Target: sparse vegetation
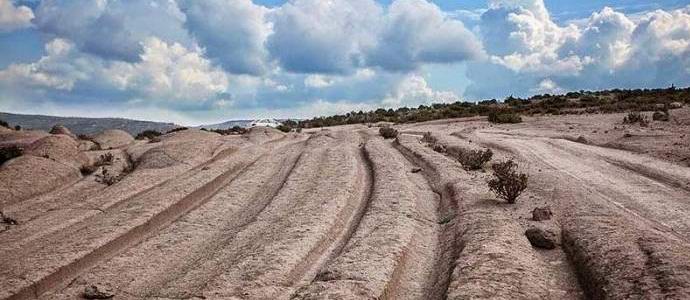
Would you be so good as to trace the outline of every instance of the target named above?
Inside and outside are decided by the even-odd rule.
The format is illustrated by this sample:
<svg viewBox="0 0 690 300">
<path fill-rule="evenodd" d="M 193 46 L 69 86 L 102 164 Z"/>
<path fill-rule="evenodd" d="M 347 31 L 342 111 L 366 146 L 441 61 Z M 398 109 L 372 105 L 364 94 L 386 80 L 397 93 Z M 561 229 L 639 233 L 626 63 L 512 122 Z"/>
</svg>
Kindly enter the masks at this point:
<svg viewBox="0 0 690 300">
<path fill-rule="evenodd" d="M 632 111 L 655 111 L 659 104 L 668 105 L 672 108 L 680 108 L 670 104 L 675 103 L 690 103 L 690 88 L 683 89 L 672 87 L 665 89 L 647 89 L 625 90 L 617 89 L 601 91 L 587 91 L 571 92 L 561 95 L 542 94 L 525 99 L 513 97 L 506 98 L 502 103 L 496 99 L 484 100 L 476 103 L 466 102 L 458 102 L 446 104 L 421 105 L 415 108 L 403 107 L 396 109 L 379 109 L 366 112 L 360 111 L 326 117 L 319 117 L 298 122 L 298 126 L 304 128 L 315 128 L 351 124 L 370 124 L 379 122 L 410 123 L 452 118 L 483 116 L 508 114 L 509 117 L 503 116 L 499 118 L 506 118 L 510 121 L 516 121 L 520 115 L 604 113 L 616 113 Z"/>
<path fill-rule="evenodd" d="M 5 214 L 4 212 L 0 211 L 0 223 L 2 223 L 8 225 L 18 225 L 18 221 L 15 219 Z"/>
<path fill-rule="evenodd" d="M 180 131 L 188 130 L 190 128 L 184 127 L 176 127 L 178 128 L 174 128 L 166 132 L 166 134 L 172 133 Z"/>
<path fill-rule="evenodd" d="M 527 187 L 528 177 L 526 174 L 518 172 L 518 165 L 512 160 L 506 160 L 508 161 L 496 163 L 492 166 L 494 173 L 494 178 L 489 181 L 488 184 L 489 188 L 500 198 L 511 204 L 516 203 L 517 199 Z"/>
<path fill-rule="evenodd" d="M 510 124 L 519 123 L 523 122 L 521 116 L 515 113 L 509 112 L 493 112 L 488 115 L 488 121 L 492 123 L 504 124 L 505 123 Z"/>
<path fill-rule="evenodd" d="M 146 130 L 136 135 L 135 139 L 140 140 L 149 139 L 147 140 L 152 140 L 162 135 L 162 133 L 158 131 L 154 130 Z"/>
<path fill-rule="evenodd" d="M 234 127 L 226 129 L 215 129 L 209 130 L 213 132 L 223 135 L 228 135 L 245 134 L 247 131 L 247 129 L 239 126 L 234 126 Z M 203 130 L 210 131 L 208 130 L 207 130 L 202 128 L 202 130 Z"/>
<path fill-rule="evenodd" d="M 398 131 L 395 129 L 391 127 L 381 127 L 379 130 L 379 134 L 385 139 L 392 139 L 397 137 L 398 135 Z"/>
<path fill-rule="evenodd" d="M 98 167 L 108 165 L 112 165 L 112 164 L 114 160 L 114 156 L 112 153 L 108 152 L 109 153 L 101 154 L 99 158 L 94 165 Z"/>
<path fill-rule="evenodd" d="M 4 120 L 0 120 L 0 127 L 4 127 L 10 129 L 11 129 L 10 125 L 5 121 Z"/>
<path fill-rule="evenodd" d="M 285 133 L 287 133 L 291 131 L 293 129 L 290 127 L 282 124 L 275 128 Z"/>
<path fill-rule="evenodd" d="M 487 149 L 483 150 L 465 150 L 460 152 L 458 156 L 458 160 L 462 165 L 465 170 L 477 170 L 482 169 L 485 163 L 489 162 L 493 158 L 493 153 L 491 149 Z"/>
<path fill-rule="evenodd" d="M 626 124 L 634 124 L 638 123 L 639 125 L 644 127 L 648 126 L 649 122 L 647 116 L 646 116 L 639 112 L 631 112 L 626 116 L 624 118 L 623 123 Z"/>
<path fill-rule="evenodd" d="M 421 141 L 428 144 L 429 145 L 435 145 L 438 141 L 436 137 L 434 136 L 433 136 L 431 132 L 426 132 L 423 136 Z"/>
<path fill-rule="evenodd" d="M 3 165 L 5 162 L 17 157 L 21 156 L 23 154 L 23 150 L 17 146 L 10 146 L 8 147 L 0 148 L 0 165 Z"/>
<path fill-rule="evenodd" d="M 101 155 L 100 156 L 94 164 L 90 165 L 85 165 L 80 168 L 80 171 L 83 176 L 89 175 L 93 173 L 100 167 L 105 166 L 112 165 L 114 160 L 114 156 L 112 153 L 108 152 L 108 153 Z"/>
</svg>

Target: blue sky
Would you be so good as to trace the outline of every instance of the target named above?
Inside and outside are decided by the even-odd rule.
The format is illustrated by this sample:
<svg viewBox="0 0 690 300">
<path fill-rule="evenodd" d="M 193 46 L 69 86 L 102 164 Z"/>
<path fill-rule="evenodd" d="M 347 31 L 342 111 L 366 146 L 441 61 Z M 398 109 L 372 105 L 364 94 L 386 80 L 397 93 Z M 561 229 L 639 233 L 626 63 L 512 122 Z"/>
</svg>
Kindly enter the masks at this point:
<svg viewBox="0 0 690 300">
<path fill-rule="evenodd" d="M 175 122 L 192 125 L 239 118 L 286 117 L 300 118 L 384 107 L 413 106 L 438 102 L 469 101 L 585 89 L 690 86 L 690 1 L 559 1 L 525 0 L 458 1 L 444 0 L 289 0 L 154 0 L 144 1 L 122 0 L 0 0 L 0 111 L 93 117 L 112 116 Z"/>
</svg>

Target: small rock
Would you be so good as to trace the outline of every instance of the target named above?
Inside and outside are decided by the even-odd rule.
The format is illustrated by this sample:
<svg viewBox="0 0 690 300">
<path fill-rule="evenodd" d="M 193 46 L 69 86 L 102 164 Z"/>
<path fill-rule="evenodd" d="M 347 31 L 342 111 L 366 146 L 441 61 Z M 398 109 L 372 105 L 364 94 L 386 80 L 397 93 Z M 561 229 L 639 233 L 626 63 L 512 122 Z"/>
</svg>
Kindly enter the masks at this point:
<svg viewBox="0 0 690 300">
<path fill-rule="evenodd" d="M 537 228 L 530 228 L 524 233 L 532 246 L 537 248 L 548 249 L 556 249 L 556 235 L 552 232 L 548 230 L 544 230 Z"/>
<path fill-rule="evenodd" d="M 549 207 L 538 207 L 533 210 L 532 215 L 532 219 L 535 221 L 539 221 L 550 220 L 552 216 L 552 213 Z"/>
<path fill-rule="evenodd" d="M 418 173 L 422 171 L 424 169 L 420 168 L 414 168 L 410 171 L 413 173 Z"/>
<path fill-rule="evenodd" d="M 93 285 L 85 288 L 84 293 L 83 291 L 82 297 L 85 299 L 112 299 L 114 296 L 114 294 L 110 294 L 105 292 L 99 291 L 98 287 Z"/>
</svg>

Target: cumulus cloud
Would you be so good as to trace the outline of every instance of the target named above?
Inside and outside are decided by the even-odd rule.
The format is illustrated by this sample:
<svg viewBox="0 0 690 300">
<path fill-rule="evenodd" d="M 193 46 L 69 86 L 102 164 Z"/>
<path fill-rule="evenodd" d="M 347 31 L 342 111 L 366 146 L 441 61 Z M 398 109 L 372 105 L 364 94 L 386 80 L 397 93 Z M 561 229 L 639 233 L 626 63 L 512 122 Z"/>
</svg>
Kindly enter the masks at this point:
<svg viewBox="0 0 690 300">
<path fill-rule="evenodd" d="M 43 0 L 37 8 L 34 23 L 42 32 L 71 40 L 84 52 L 100 56 L 104 58 L 129 61 L 137 61 L 142 50 L 140 43 L 150 36 L 154 36 L 167 41 L 174 41 L 190 46 L 192 42 L 187 31 L 183 27 L 186 17 L 179 9 L 175 1 L 169 0 L 134 1 L 82 0 Z"/>
<path fill-rule="evenodd" d="M 352 1 L 338 0 L 329 1 L 309 0 L 298 0 L 288 3 L 276 10 L 273 16 L 275 33 L 269 37 L 269 51 L 287 71 L 306 73 L 345 74 L 364 66 L 377 67 L 390 71 L 407 71 L 416 70 L 423 63 L 446 63 L 459 62 L 479 57 L 483 54 L 480 41 L 461 22 L 443 11 L 436 5 L 425 0 L 395 0 L 386 11 L 373 0 L 356 0 Z"/>
<path fill-rule="evenodd" d="M 226 92 L 228 88 L 228 78 L 225 72 L 214 66 L 201 54 L 199 49 L 188 49 L 178 43 L 167 43 L 157 38 L 150 38 L 142 43 L 143 51 L 140 58 L 140 62 L 133 63 L 121 62 L 116 62 L 105 71 L 105 76 L 117 87 L 123 90 L 132 90 L 139 91 L 149 98 L 164 100 L 184 100 L 202 102 L 218 94 Z"/>
<path fill-rule="evenodd" d="M 274 34 L 269 37 L 268 48 L 272 56 L 276 58 L 282 67 L 288 71 L 300 73 L 314 73 L 337 74 L 349 73 L 364 62 L 363 51 L 373 45 L 376 39 L 376 33 L 383 11 L 381 7 L 373 0 L 334 0 L 330 1 L 312 0 L 297 0 L 287 3 L 275 10 L 271 17 L 274 24 Z"/>
<path fill-rule="evenodd" d="M 430 87 L 424 77 L 417 74 L 411 74 L 399 82 L 397 86 L 393 92 L 383 99 L 382 104 L 389 107 L 407 106 L 414 107 L 422 104 L 426 105 L 436 103 L 451 103 L 460 101 L 460 97 L 453 92 L 445 91 L 435 91 Z"/>
<path fill-rule="evenodd" d="M 266 20 L 267 8 L 255 4 L 250 0 L 236 0 L 232 1 L 222 0 L 197 1 L 183 0 L 180 5 L 187 18 L 186 25 L 191 33 L 206 50 L 208 56 L 216 58 L 227 71 L 238 74 L 245 74 L 260 75 L 267 71 L 268 53 L 265 47 L 266 40 L 272 31 L 271 24 Z"/>
<path fill-rule="evenodd" d="M 460 101 L 460 94 L 432 89 L 437 84 L 447 86 L 455 70 L 461 84 L 468 84 L 462 96 L 472 99 L 499 98 L 512 94 L 518 96 L 586 89 L 649 87 L 688 84 L 690 76 L 690 7 L 672 10 L 659 10 L 628 15 L 607 6 L 580 20 L 554 21 L 543 0 L 491 0 L 486 8 L 469 11 L 443 11 L 430 0 L 290 0 L 281 5 L 269 8 L 248 0 L 157 0 L 135 1 L 93 0 L 43 0 L 32 9 L 8 0 L 0 0 L 0 33 L 31 26 L 27 31 L 48 41 L 41 57 L 30 63 L 14 63 L 0 70 L 0 101 L 22 104 L 22 99 L 54 99 L 55 106 L 103 101 L 130 108 L 147 106 L 151 111 L 177 111 L 181 115 L 205 113 L 220 118 L 225 115 L 252 114 L 267 110 L 283 116 L 307 116 L 311 113 L 340 113 L 348 109 L 386 107 Z M 450 71 L 438 72 L 425 77 L 419 74 L 429 64 L 447 64 Z"/>
<path fill-rule="evenodd" d="M 437 6 L 424 0 L 399 0 L 392 3 L 384 22 L 384 28 L 376 46 L 369 55 L 369 64 L 393 71 L 407 71 L 414 70 L 424 63 L 450 63 L 479 58 L 482 54 L 482 48 L 480 43 L 470 31 L 459 21 L 451 18 Z"/>
<path fill-rule="evenodd" d="M 72 43 L 64 39 L 56 38 L 45 45 L 46 56 L 41 57 L 37 62 L 26 64 L 12 64 L 7 68 L 0 71 L 0 83 L 7 85 L 36 87 L 41 88 L 49 88 L 68 91 L 73 89 L 77 81 L 88 79 L 93 72 L 98 67 L 98 63 L 88 58 L 80 56 L 76 52 Z"/>
<path fill-rule="evenodd" d="M 690 75 L 690 7 L 669 11 L 658 10 L 633 18 L 608 7 L 592 14 L 587 20 L 562 26 L 552 20 L 542 0 L 504 0 L 491 2 L 490 8 L 482 15 L 480 23 L 480 34 L 489 58 L 484 61 L 470 63 L 467 76 L 474 82 L 466 92 L 471 97 L 498 97 L 509 94 L 528 95 L 536 91 L 554 90 L 548 86 L 554 86 L 560 90 L 597 89 L 619 87 L 653 87 L 687 83 Z"/>
<path fill-rule="evenodd" d="M 29 7 L 25 6 L 16 6 L 9 0 L 0 0 L 0 32 L 5 32 L 14 31 L 14 30 L 28 27 L 31 25 L 31 21 L 34 17 L 34 13 Z"/>
</svg>

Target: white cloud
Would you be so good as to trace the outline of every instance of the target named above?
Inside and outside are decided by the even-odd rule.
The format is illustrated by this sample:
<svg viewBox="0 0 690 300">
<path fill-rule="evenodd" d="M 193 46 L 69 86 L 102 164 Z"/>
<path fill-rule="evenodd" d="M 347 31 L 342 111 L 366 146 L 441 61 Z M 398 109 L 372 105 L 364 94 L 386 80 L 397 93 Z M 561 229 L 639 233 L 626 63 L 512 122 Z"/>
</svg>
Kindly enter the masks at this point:
<svg viewBox="0 0 690 300">
<path fill-rule="evenodd" d="M 383 98 L 382 104 L 389 107 L 403 106 L 414 107 L 424 104 L 426 105 L 436 103 L 453 103 L 461 100 L 459 96 L 452 92 L 446 91 L 436 91 L 429 87 L 424 77 L 416 74 L 411 74 L 399 82 L 395 90 L 384 99 Z"/>
<path fill-rule="evenodd" d="M 250 0 L 209 0 L 205 1 L 189 0 L 181 0 L 181 6 L 187 17 L 186 26 L 191 33 L 206 50 L 207 55 L 219 60 L 221 64 L 227 71 L 238 74 L 245 74 L 260 75 L 266 72 L 268 68 L 268 52 L 265 46 L 266 40 L 272 32 L 272 25 L 265 19 L 269 9 L 255 4 Z"/>
<path fill-rule="evenodd" d="M 391 4 L 384 22 L 384 29 L 377 41 L 377 45 L 369 54 L 369 65 L 381 67 L 388 70 L 399 71 L 408 71 L 417 69 L 422 63 L 448 63 L 464 61 L 481 57 L 483 54 L 481 45 L 472 32 L 467 29 L 461 21 L 453 19 L 436 5 L 425 0 L 397 0 Z"/>
<path fill-rule="evenodd" d="M 304 81 L 304 85 L 311 88 L 322 88 L 330 86 L 334 84 L 335 83 L 335 79 L 333 77 L 324 75 L 314 74 L 315 75 L 310 75 L 305 78 Z"/>
<path fill-rule="evenodd" d="M 364 62 L 363 51 L 375 44 L 376 30 L 379 26 L 383 10 L 374 0 L 296 0 L 287 3 L 275 10 L 270 17 L 274 23 L 274 34 L 269 37 L 268 48 L 272 55 L 286 71 L 302 73 L 320 73 L 339 74 L 348 73 Z"/>
<path fill-rule="evenodd" d="M 107 77 L 119 89 L 140 91 L 148 97 L 160 100 L 184 100 L 201 102 L 221 93 L 227 92 L 228 86 L 228 78 L 225 72 L 214 66 L 205 58 L 199 49 L 188 49 L 177 43 L 167 43 L 157 38 L 149 38 L 142 43 L 143 52 L 140 58 L 140 62 L 133 63 L 121 62 L 116 62 L 104 72 Z"/>
<path fill-rule="evenodd" d="M 75 51 L 74 46 L 71 42 L 58 38 L 51 41 L 45 45 L 46 55 L 42 57 L 36 62 L 27 64 L 12 64 L 5 69 L 0 71 L 0 83 L 9 84 L 19 86 L 28 86 L 44 88 L 50 88 L 69 91 L 73 89 L 77 81 L 88 79 L 93 70 L 98 67 L 98 63 L 88 58 L 79 56 Z"/>
<path fill-rule="evenodd" d="M 184 26 L 187 17 L 180 10 L 175 0 L 124 1 L 92 0 L 42 0 L 36 10 L 36 18 L 34 22 L 39 30 L 45 33 L 73 41 L 82 52 L 96 55 L 103 58 L 130 61 L 137 61 L 142 50 L 141 44 L 146 38 L 154 36 L 166 41 L 178 42 L 186 46 L 193 46 L 193 42 Z"/>
<path fill-rule="evenodd" d="M 568 23 L 565 27 L 554 23 L 541 0 L 492 1 L 489 10 L 482 15 L 480 25 L 483 42 L 491 57 L 486 61 L 471 63 L 467 76 L 474 82 L 468 89 L 469 97 L 493 97 L 510 94 L 525 95 L 545 89 L 544 83 L 553 84 L 563 90 L 645 87 L 655 87 L 687 83 L 690 76 L 690 8 L 667 11 L 660 10 L 649 12 L 633 18 L 607 7 L 593 14 L 586 20 Z"/>
<path fill-rule="evenodd" d="M 13 30 L 29 27 L 31 24 L 31 20 L 34 19 L 34 13 L 29 7 L 25 6 L 16 6 L 9 0 L 0 0 L 0 32 L 4 32 L 15 31 Z"/>
</svg>

